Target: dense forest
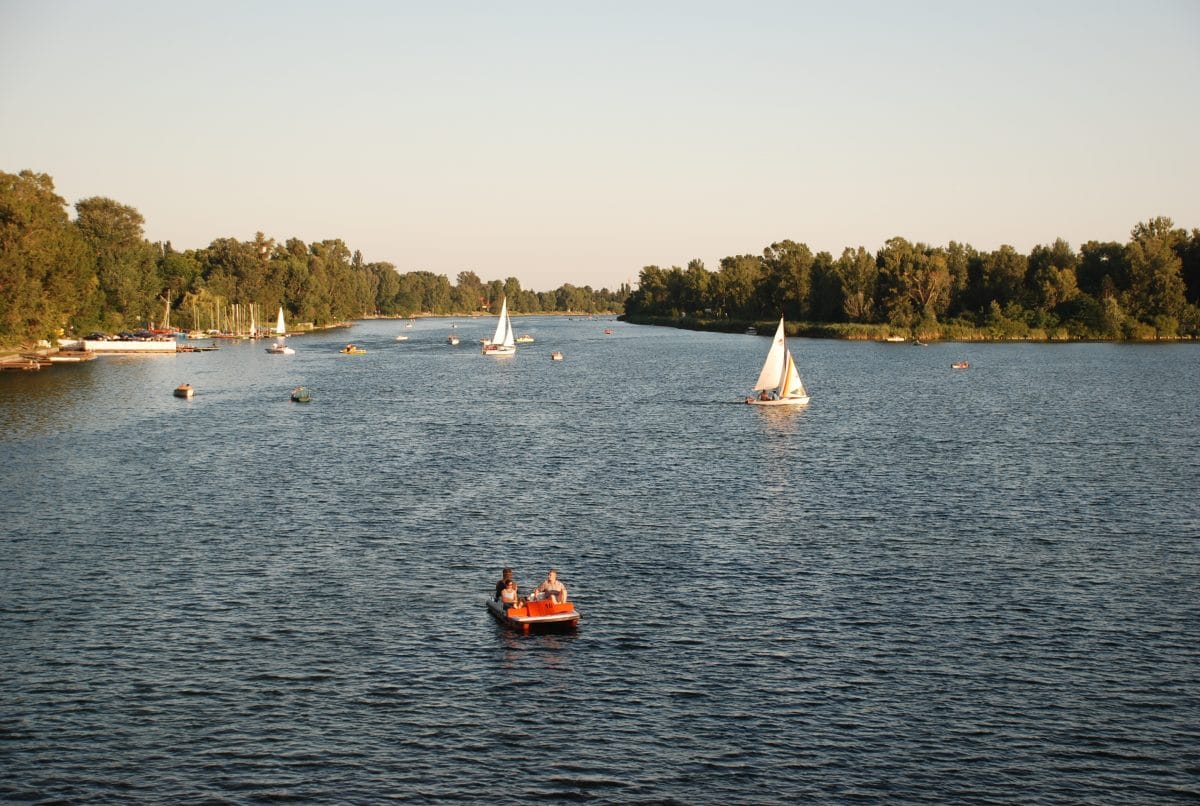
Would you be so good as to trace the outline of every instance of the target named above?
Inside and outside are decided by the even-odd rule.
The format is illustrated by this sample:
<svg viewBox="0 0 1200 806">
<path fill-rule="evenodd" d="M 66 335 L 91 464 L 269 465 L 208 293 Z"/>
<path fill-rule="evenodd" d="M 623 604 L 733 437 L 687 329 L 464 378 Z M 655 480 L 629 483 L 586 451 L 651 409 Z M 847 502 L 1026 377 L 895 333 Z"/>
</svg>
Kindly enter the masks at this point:
<svg viewBox="0 0 1200 806">
<path fill-rule="evenodd" d="M 1007 245 L 988 253 L 957 242 L 937 247 L 893 237 L 874 255 L 862 247 L 845 249 L 838 258 L 789 240 L 771 244 L 762 254 L 724 257 L 715 273 L 695 259 L 685 268 L 648 266 L 641 271 L 638 287 L 626 302 L 626 317 L 635 322 L 671 323 L 700 328 L 733 329 L 778 318 L 781 313 L 803 334 L 873 339 L 886 334 L 902 334 L 924 339 L 1164 339 L 1200 336 L 1200 230 L 1176 229 L 1170 219 L 1160 217 L 1133 227 L 1129 243 L 1088 241 L 1076 252 L 1063 240 L 1033 248 L 1027 256 Z"/>
<path fill-rule="evenodd" d="M 101 196 L 77 201 L 73 220 L 48 175 L 24 171 L 19 174 L 0 173 L 0 344 L 22 344 L 67 333 L 83 334 L 93 330 L 112 332 L 163 323 L 168 304 L 174 326 L 210 328 L 223 310 L 252 305 L 271 314 L 282 304 L 290 323 L 320 326 L 371 315 L 462 314 L 488 310 L 505 295 L 511 312 L 620 312 L 629 287 L 611 291 L 565 285 L 549 293 L 524 290 L 517 279 L 483 281 L 472 271 L 460 271 L 453 285 L 446 276 L 424 271 L 401 273 L 389 262 L 367 262 L 339 239 L 308 243 L 295 238 L 279 243 L 258 233 L 252 242 L 220 237 L 205 248 L 177 251 L 168 243 L 151 243 L 143 235 L 144 218 L 136 209 Z"/>
</svg>

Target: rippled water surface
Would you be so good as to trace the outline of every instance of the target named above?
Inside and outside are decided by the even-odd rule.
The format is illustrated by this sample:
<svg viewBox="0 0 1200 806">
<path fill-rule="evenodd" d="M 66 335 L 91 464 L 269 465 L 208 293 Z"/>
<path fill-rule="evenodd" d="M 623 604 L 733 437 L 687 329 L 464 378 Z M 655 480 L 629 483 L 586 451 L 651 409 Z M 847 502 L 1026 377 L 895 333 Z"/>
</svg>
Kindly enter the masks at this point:
<svg viewBox="0 0 1200 806">
<path fill-rule="evenodd" d="M 740 404 L 766 353 L 767 339 L 558 318 L 525 318 L 513 325 L 537 338 L 513 359 L 483 358 L 472 340 L 489 334 L 494 320 L 421 320 L 400 343 L 401 323 L 378 321 L 292 340 L 296 356 L 267 356 L 264 343 L 224 343 L 218 352 L 162 357 L 106 357 L 85 365 L 0 377 L 0 800 L 91 802 L 427 801 L 766 802 L 1195 802 L 1200 796 L 1200 349 L 1193 345 L 903 345 L 792 340 L 813 403 L 804 411 L 766 411 Z M 518 637 L 489 620 L 482 601 L 504 564 L 525 588 L 556 566 L 584 617 L 576 634 Z M 309 406 L 287 399 L 296 384 L 312 388 Z M 198 389 L 191 402 L 170 396 L 184 380 Z M 336 352 L 349 339 L 369 349 L 360 357 Z M 446 345 L 453 324 L 464 342 Z"/>
</svg>

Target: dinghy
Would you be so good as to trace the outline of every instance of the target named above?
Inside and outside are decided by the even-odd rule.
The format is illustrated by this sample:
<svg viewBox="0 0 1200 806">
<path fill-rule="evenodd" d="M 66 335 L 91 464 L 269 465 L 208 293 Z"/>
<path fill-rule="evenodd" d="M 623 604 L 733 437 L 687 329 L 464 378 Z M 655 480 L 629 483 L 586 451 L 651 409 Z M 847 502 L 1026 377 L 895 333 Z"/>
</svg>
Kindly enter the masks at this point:
<svg viewBox="0 0 1200 806">
<path fill-rule="evenodd" d="M 786 344 L 784 320 L 781 316 L 772 344 L 757 381 L 753 389 L 760 394 L 745 399 L 746 404 L 765 406 L 791 406 L 807 404 L 810 399 L 799 376 L 794 360 Z"/>
</svg>

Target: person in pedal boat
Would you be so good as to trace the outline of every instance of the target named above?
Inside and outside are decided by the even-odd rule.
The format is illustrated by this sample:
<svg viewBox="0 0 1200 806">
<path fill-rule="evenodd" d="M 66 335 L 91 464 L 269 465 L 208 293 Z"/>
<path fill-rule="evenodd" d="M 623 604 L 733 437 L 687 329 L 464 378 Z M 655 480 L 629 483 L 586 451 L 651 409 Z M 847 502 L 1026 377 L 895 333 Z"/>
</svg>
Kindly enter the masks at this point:
<svg viewBox="0 0 1200 806">
<path fill-rule="evenodd" d="M 520 600 L 515 580 L 508 578 L 506 585 L 499 593 L 499 601 L 507 607 L 516 607 L 520 605 Z"/>
<path fill-rule="evenodd" d="M 502 597 L 501 595 L 509 582 L 513 581 L 513 570 L 509 567 L 503 567 L 501 579 L 496 583 L 494 601 L 500 601 Z"/>
<path fill-rule="evenodd" d="M 548 598 L 557 603 L 565 602 L 568 596 L 566 587 L 562 582 L 557 579 L 557 571 L 554 569 L 550 569 L 546 579 L 535 588 L 529 600 L 533 601 Z"/>
</svg>

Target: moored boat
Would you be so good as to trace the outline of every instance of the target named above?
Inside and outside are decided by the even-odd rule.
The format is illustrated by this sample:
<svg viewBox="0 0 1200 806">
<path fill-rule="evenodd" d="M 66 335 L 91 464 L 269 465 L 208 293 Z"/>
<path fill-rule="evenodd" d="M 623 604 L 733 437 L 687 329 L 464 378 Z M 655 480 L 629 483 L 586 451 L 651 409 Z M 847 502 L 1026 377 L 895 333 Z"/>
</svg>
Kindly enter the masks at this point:
<svg viewBox="0 0 1200 806">
<path fill-rule="evenodd" d="M 578 626 L 580 615 L 572 602 L 555 602 L 549 599 L 528 602 L 521 606 L 507 608 L 503 603 L 489 599 L 486 604 L 489 611 L 501 624 L 526 633 L 533 631 L 571 630 Z"/>
<path fill-rule="evenodd" d="M 311 401 L 311 395 L 308 389 L 303 386 L 298 386 L 292 390 L 290 397 L 292 401 L 303 403 L 307 403 Z"/>
<path fill-rule="evenodd" d="M 956 362 L 951 365 L 953 369 L 969 369 L 969 361 L 963 361 Z"/>
<path fill-rule="evenodd" d="M 184 383 L 175 388 L 173 392 L 174 396 L 186 399 L 191 399 L 194 395 L 194 389 L 190 384 Z"/>
<path fill-rule="evenodd" d="M 563 361 L 563 356 L 562 352 L 558 351 L 554 351 L 550 354 L 553 361 Z"/>
<path fill-rule="evenodd" d="M 348 343 L 344 348 L 338 351 L 344 354 L 357 355 L 366 354 L 367 350 Z"/>
</svg>

